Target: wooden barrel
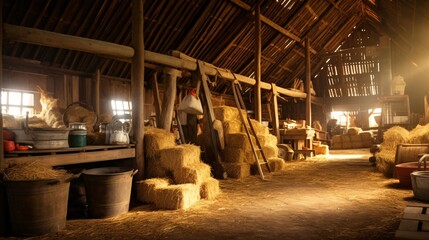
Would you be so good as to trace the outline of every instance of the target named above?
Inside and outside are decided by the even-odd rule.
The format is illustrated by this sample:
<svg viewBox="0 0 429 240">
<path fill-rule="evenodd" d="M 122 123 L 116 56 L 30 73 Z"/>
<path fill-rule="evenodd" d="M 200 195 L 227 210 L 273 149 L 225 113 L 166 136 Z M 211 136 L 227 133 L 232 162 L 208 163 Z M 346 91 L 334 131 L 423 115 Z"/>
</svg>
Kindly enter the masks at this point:
<svg viewBox="0 0 429 240">
<path fill-rule="evenodd" d="M 95 218 L 106 218 L 116 216 L 128 212 L 132 185 L 132 178 L 138 171 L 130 168 L 122 167 L 106 167 L 104 168 L 97 168 L 85 170 L 82 172 L 84 180 L 88 211 L 89 216 Z"/>
<path fill-rule="evenodd" d="M 47 180 L 24 180 L 20 181 L 10 180 L 5 181 L 7 198 L 8 203 L 11 229 L 12 233 L 18 235 L 39 235 L 47 233 L 56 232 L 64 228 L 66 224 L 67 207 L 69 190 L 71 175 L 65 175 L 59 178 Z"/>
</svg>

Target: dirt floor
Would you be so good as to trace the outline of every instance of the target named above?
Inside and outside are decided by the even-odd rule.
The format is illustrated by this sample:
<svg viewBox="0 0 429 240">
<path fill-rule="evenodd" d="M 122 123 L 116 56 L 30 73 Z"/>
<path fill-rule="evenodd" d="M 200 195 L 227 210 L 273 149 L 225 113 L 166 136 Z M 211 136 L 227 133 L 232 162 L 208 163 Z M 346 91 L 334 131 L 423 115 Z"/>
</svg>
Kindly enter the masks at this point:
<svg viewBox="0 0 429 240">
<path fill-rule="evenodd" d="M 398 226 L 402 212 L 408 202 L 414 202 L 412 190 L 398 188 L 398 179 L 388 179 L 374 169 L 368 161 L 369 149 L 332 151 L 329 158 L 318 157 L 310 159 L 287 162 L 287 171 L 270 175 L 268 181 L 262 181 L 257 175 L 241 180 L 221 180 L 222 194 L 214 201 L 202 200 L 188 210 L 169 211 L 153 209 L 152 205 L 139 205 L 132 208 L 129 213 L 109 219 L 86 219 L 68 220 L 66 229 L 54 234 L 50 234 L 30 239 L 307 239 L 394 239 L 394 233 Z"/>
</svg>

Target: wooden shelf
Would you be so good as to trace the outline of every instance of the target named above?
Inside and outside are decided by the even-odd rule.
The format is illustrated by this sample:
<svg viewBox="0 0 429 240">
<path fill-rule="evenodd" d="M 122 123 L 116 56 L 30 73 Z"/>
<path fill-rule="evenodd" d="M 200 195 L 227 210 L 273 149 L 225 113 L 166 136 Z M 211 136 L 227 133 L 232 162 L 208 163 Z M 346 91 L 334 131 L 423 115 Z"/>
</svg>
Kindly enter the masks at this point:
<svg viewBox="0 0 429 240">
<path fill-rule="evenodd" d="M 11 151 L 9 152 L 5 152 L 5 161 L 4 168 L 12 164 L 20 163 L 28 161 L 42 161 L 48 165 L 53 166 L 57 166 L 75 164 L 106 161 L 129 158 L 135 158 L 135 144 L 125 144 L 123 145 L 102 145 L 60 149 L 46 150 Z"/>
</svg>

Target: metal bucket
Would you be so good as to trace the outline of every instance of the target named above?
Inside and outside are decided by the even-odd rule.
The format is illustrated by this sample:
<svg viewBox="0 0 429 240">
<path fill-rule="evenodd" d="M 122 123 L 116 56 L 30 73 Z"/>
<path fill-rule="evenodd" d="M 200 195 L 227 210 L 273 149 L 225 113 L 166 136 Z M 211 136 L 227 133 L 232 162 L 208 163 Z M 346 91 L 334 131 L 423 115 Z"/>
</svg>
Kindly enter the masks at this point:
<svg viewBox="0 0 429 240">
<path fill-rule="evenodd" d="M 132 168 L 122 167 L 106 167 L 104 168 L 98 168 L 86 170 L 82 172 L 84 180 L 88 211 L 89 216 L 95 218 L 106 218 L 116 216 L 128 212 L 131 193 L 132 181 L 132 177 L 136 174 L 138 170 L 133 170 Z"/>
<path fill-rule="evenodd" d="M 418 199 L 425 201 L 429 201 L 429 171 L 418 171 L 411 173 L 411 178 L 414 196 Z"/>
<path fill-rule="evenodd" d="M 5 181 L 6 191 L 9 208 L 11 230 L 13 234 L 22 235 L 40 235 L 42 234 L 56 232 L 64 228 L 66 224 L 67 207 L 70 181 L 73 175 L 66 175 L 60 178 L 45 180 L 25 180 L 21 181 L 9 180 Z"/>
<path fill-rule="evenodd" d="M 425 201 L 429 201 L 429 171 L 427 171 L 427 165 L 426 160 L 429 156 L 429 154 L 425 154 L 419 159 L 418 166 L 419 171 L 412 172 L 411 175 L 411 179 L 414 196 L 418 199 Z M 423 162 L 424 164 L 424 171 L 420 171 L 420 167 Z"/>
</svg>

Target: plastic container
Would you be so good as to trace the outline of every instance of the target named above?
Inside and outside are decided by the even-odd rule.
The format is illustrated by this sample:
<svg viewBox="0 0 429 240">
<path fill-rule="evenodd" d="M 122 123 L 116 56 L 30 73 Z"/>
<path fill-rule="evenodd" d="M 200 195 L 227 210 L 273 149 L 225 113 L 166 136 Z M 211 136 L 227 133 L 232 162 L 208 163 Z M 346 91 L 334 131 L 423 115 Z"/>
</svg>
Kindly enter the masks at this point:
<svg viewBox="0 0 429 240">
<path fill-rule="evenodd" d="M 138 170 L 133 170 L 132 168 L 122 167 L 107 167 L 103 168 L 96 168 L 82 171 L 84 182 L 89 216 L 95 218 L 106 218 L 116 216 L 128 212 L 132 185 L 132 177 L 136 174 Z"/>
</svg>

